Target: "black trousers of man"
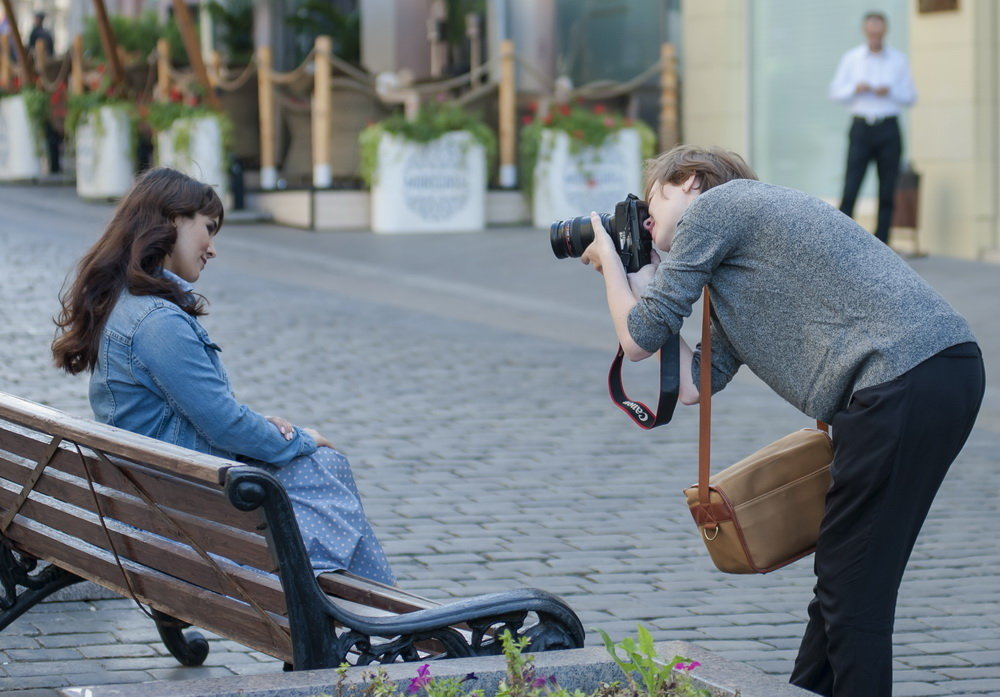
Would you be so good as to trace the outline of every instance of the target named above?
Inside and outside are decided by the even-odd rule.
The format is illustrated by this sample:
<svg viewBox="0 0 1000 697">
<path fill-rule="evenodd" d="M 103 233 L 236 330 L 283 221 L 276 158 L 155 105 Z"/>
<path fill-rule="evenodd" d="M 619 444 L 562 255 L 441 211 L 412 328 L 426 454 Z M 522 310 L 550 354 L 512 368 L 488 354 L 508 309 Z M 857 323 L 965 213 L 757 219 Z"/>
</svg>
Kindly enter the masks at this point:
<svg viewBox="0 0 1000 697">
<path fill-rule="evenodd" d="M 969 342 L 946 349 L 892 381 L 855 392 L 848 407 L 832 420 L 834 452 L 829 490 L 814 562 L 817 581 L 809 608 L 809 619 L 790 682 L 828 697 L 889 697 L 892 692 L 892 635 L 898 590 L 912 547 L 943 478 L 969 436 L 982 400 L 986 380 L 979 345 Z"/>
<path fill-rule="evenodd" d="M 902 150 L 902 140 L 897 117 L 888 117 L 871 123 L 860 117 L 854 117 L 849 132 L 849 144 L 844 187 L 840 210 L 849 216 L 853 216 L 856 200 L 869 163 L 874 160 L 879 180 L 879 201 L 877 223 L 875 234 L 882 242 L 887 243 L 893 214 L 894 194 Z"/>
</svg>

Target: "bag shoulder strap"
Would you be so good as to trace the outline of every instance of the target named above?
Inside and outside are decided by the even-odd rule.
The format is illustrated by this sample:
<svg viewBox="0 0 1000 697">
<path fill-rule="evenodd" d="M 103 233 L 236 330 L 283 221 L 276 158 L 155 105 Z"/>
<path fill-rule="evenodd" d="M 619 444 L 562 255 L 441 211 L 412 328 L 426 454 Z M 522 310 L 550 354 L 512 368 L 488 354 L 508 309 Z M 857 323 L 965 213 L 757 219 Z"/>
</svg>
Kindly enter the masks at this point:
<svg viewBox="0 0 1000 697">
<path fill-rule="evenodd" d="M 699 459 L 698 478 L 699 504 L 706 507 L 710 504 L 710 493 L 709 486 L 710 472 L 712 369 L 711 312 L 711 303 L 709 289 L 707 285 L 703 289 L 703 312 L 699 385 Z M 817 419 L 816 428 L 829 433 L 829 425 Z"/>
</svg>

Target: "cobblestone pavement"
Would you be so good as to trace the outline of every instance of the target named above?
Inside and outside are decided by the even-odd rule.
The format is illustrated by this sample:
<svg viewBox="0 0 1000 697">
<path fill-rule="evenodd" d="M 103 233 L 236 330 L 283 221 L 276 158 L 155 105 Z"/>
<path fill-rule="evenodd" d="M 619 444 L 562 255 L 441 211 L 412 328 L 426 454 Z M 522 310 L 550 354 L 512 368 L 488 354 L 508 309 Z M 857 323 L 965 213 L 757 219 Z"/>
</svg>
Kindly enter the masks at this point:
<svg viewBox="0 0 1000 697">
<path fill-rule="evenodd" d="M 320 428 L 350 456 L 368 509 L 405 588 L 435 598 L 458 597 L 528 585 L 562 594 L 578 612 L 587 628 L 601 627 L 620 638 L 642 623 L 660 640 L 686 640 L 778 675 L 788 675 L 803 626 L 813 578 L 808 560 L 765 576 L 733 577 L 711 568 L 680 494 L 696 477 L 696 411 L 679 409 L 673 424 L 648 433 L 637 430 L 608 401 L 604 377 L 615 345 L 598 278 L 575 262 L 553 260 L 545 234 L 521 228 L 462 235 L 379 236 L 366 233 L 309 233 L 275 226 L 226 224 L 199 289 L 212 301 L 206 327 L 220 345 L 239 397 L 262 411 Z M 1000 399 L 993 380 L 980 422 L 938 497 L 912 558 L 899 595 L 895 641 L 896 695 L 1000 694 L 1000 545 L 998 538 Z M 69 188 L 6 187 L 0 193 L 0 389 L 88 417 L 85 378 L 64 377 L 51 367 L 48 351 L 57 294 L 67 272 L 109 217 L 110 205 L 80 202 Z M 204 667 L 180 668 L 159 644 L 153 626 L 129 600 L 106 598 L 91 587 L 83 599 L 43 603 L 0 634 L 0 690 L 23 697 L 50 696 L 58 686 L 278 672 L 279 662 L 217 638 Z M 714 461 L 729 462 L 807 422 L 744 370 L 716 401 Z M 932 258 L 912 262 L 973 322 L 992 366 L 1000 356 L 1000 327 L 995 318 L 1000 277 L 996 266 Z M 651 400 L 655 365 L 629 365 L 626 380 L 639 398 Z"/>
</svg>

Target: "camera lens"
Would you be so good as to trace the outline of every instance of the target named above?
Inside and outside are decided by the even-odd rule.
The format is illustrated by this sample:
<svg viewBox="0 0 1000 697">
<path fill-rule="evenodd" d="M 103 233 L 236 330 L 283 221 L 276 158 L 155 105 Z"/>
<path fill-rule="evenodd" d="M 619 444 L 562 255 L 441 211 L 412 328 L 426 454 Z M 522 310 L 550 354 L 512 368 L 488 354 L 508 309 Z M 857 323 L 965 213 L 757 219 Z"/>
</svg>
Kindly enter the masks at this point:
<svg viewBox="0 0 1000 697">
<path fill-rule="evenodd" d="M 550 227 L 550 241 L 553 253 L 557 258 L 580 257 L 594 238 L 594 233 L 589 216 L 578 216 L 578 217 L 552 223 Z M 606 231 L 610 231 L 612 223 L 612 214 L 601 214 L 600 219 Z"/>
</svg>

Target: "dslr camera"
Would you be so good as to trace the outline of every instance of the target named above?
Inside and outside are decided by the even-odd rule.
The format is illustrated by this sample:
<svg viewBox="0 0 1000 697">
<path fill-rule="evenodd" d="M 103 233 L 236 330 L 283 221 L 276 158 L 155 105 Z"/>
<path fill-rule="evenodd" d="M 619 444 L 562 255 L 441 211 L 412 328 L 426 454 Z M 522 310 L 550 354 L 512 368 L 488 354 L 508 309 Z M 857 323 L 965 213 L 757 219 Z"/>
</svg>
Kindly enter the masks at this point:
<svg viewBox="0 0 1000 697">
<path fill-rule="evenodd" d="M 633 273 L 650 263 L 653 244 L 651 234 L 643 227 L 648 215 L 647 203 L 630 193 L 625 200 L 616 204 L 614 214 L 606 213 L 600 215 L 601 223 L 615 245 L 626 272 Z M 588 246 L 594 239 L 594 230 L 589 216 L 580 216 L 574 218 L 555 222 L 550 225 L 550 241 L 553 253 L 557 258 L 580 257 Z"/>
</svg>

